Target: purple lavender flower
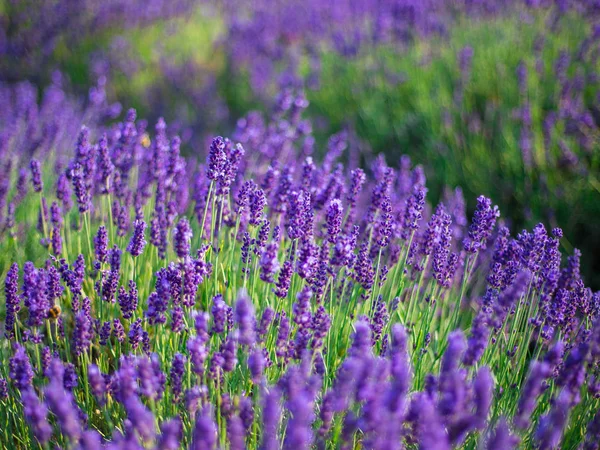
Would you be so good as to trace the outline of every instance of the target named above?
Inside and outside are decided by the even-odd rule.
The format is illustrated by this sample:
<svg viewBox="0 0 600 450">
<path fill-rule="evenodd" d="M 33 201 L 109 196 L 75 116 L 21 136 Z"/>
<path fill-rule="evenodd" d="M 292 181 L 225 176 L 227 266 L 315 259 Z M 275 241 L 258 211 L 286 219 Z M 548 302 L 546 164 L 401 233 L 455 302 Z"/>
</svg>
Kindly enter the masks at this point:
<svg viewBox="0 0 600 450">
<path fill-rule="evenodd" d="M 20 309 L 20 298 L 18 295 L 18 289 L 19 267 L 17 263 L 13 263 L 8 271 L 6 276 L 4 290 L 5 294 L 6 306 L 5 329 L 5 335 L 7 339 L 14 339 L 15 335 L 15 325 L 16 317 Z"/>
<path fill-rule="evenodd" d="M 189 222 L 187 218 L 183 217 L 179 221 L 174 229 L 173 234 L 173 241 L 174 249 L 176 253 L 179 258 L 183 258 L 189 255 L 190 249 L 191 240 L 193 236 L 191 228 Z"/>
<path fill-rule="evenodd" d="M 50 305 L 48 298 L 46 273 L 43 269 L 37 270 L 34 267 L 29 277 L 24 277 L 24 292 L 25 298 L 24 302 L 29 311 L 28 324 L 30 326 L 39 326 L 43 325 L 45 319 L 46 319 Z"/>
<path fill-rule="evenodd" d="M 157 448 L 167 450 L 179 450 L 182 437 L 182 424 L 180 419 L 178 417 L 165 421 L 160 425 L 160 431 L 161 433 L 158 441 Z"/>
<path fill-rule="evenodd" d="M 239 342 L 241 345 L 250 346 L 254 344 L 255 340 L 255 323 L 254 310 L 250 299 L 244 291 L 241 291 L 238 295 L 238 299 L 234 308 L 235 321 L 238 327 L 239 333 Z"/>
<path fill-rule="evenodd" d="M 175 333 L 180 333 L 185 329 L 184 314 L 183 308 L 180 306 L 175 306 L 171 311 L 171 330 Z"/>
<path fill-rule="evenodd" d="M 51 243 L 52 253 L 57 256 L 59 256 L 62 252 L 62 241 L 61 232 L 59 227 L 53 227 L 52 231 L 51 232 Z"/>
<path fill-rule="evenodd" d="M 260 279 L 267 283 L 274 283 L 274 275 L 279 269 L 279 262 L 277 257 L 277 253 L 279 246 L 279 242 L 275 239 L 267 244 L 265 250 L 263 251 L 259 262 L 261 271 L 260 274 Z"/>
<path fill-rule="evenodd" d="M 511 434 L 509 427 L 505 418 L 503 416 L 498 422 L 493 434 L 488 442 L 487 447 L 490 450 L 511 450 L 515 448 L 518 444 L 519 439 L 515 436 Z"/>
<path fill-rule="evenodd" d="M 108 251 L 108 234 L 105 226 L 101 225 L 98 229 L 98 231 L 94 239 L 94 244 L 96 260 L 100 263 L 103 263 L 107 261 Z"/>
<path fill-rule="evenodd" d="M 430 398 L 425 393 L 417 393 L 412 400 L 410 408 L 409 415 L 416 427 L 420 448 L 424 450 L 443 450 L 451 448 L 449 440 L 440 418 L 436 409 Z"/>
<path fill-rule="evenodd" d="M 264 399 L 263 408 L 263 428 L 261 448 L 265 450 L 276 450 L 280 448 L 280 444 L 278 434 L 281 416 L 281 394 L 278 388 L 274 387 L 268 391 Z"/>
<path fill-rule="evenodd" d="M 494 383 L 490 369 L 487 367 L 482 367 L 477 374 L 473 384 L 475 408 L 475 420 L 474 427 L 480 429 L 485 428 L 487 418 L 493 399 L 493 391 Z"/>
<path fill-rule="evenodd" d="M 142 220 L 136 220 L 134 224 L 134 232 L 127 248 L 127 251 L 134 257 L 141 255 L 143 251 L 146 244 L 145 235 L 146 223 Z"/>
<path fill-rule="evenodd" d="M 103 375 L 95 364 L 89 364 L 88 367 L 88 380 L 91 391 L 99 405 L 103 406 L 106 400 L 105 398 L 106 394 L 106 383 L 105 379 Z"/>
<path fill-rule="evenodd" d="M 56 201 L 55 201 L 51 203 L 50 212 L 50 221 L 53 226 L 56 227 L 60 228 L 62 225 L 63 221 L 62 212 L 60 208 L 60 207 Z"/>
<path fill-rule="evenodd" d="M 259 342 L 263 342 L 265 337 L 272 322 L 274 317 L 274 311 L 270 307 L 266 307 L 263 311 L 260 322 L 256 325 L 256 332 Z"/>
<path fill-rule="evenodd" d="M 334 244 L 341 230 L 342 221 L 343 215 L 343 211 L 342 207 L 341 200 L 337 199 L 333 199 L 330 203 L 327 213 L 327 217 L 326 221 L 327 225 L 327 234 L 329 242 Z"/>
<path fill-rule="evenodd" d="M 230 333 L 225 341 L 221 347 L 220 351 L 223 358 L 223 362 L 222 367 L 224 371 L 229 372 L 234 370 L 238 362 L 237 357 L 237 333 Z"/>
<path fill-rule="evenodd" d="M 118 318 L 117 318 L 113 320 L 113 334 L 119 343 L 125 342 L 126 336 L 125 330 L 121 322 Z"/>
<path fill-rule="evenodd" d="M 241 420 L 238 416 L 234 416 L 229 419 L 227 426 L 227 435 L 231 450 L 243 450 L 246 448 L 243 424 Z"/>
<path fill-rule="evenodd" d="M 93 337 L 93 326 L 92 321 L 88 314 L 83 309 L 77 313 L 75 320 L 75 325 L 73 333 L 73 343 L 77 356 L 84 354 L 88 350 L 91 345 Z"/>
<path fill-rule="evenodd" d="M 227 306 L 223 300 L 222 295 L 218 294 L 213 299 L 213 305 L 211 308 L 211 312 L 213 317 L 213 321 L 212 332 L 217 333 L 224 333 L 225 329 Z"/>
<path fill-rule="evenodd" d="M 492 203 L 490 199 L 480 195 L 477 200 L 477 206 L 474 214 L 473 219 L 468 231 L 468 235 L 464 241 L 464 248 L 469 253 L 476 253 L 480 250 L 484 250 L 487 246 L 487 242 L 495 226 L 496 220 L 499 216 L 499 211 L 497 206 L 492 207 Z"/>
<path fill-rule="evenodd" d="M 291 278 L 293 274 L 293 264 L 290 259 L 286 259 L 278 275 L 276 286 L 273 291 L 277 297 L 282 298 L 286 298 L 291 282 Z"/>
<path fill-rule="evenodd" d="M 366 180 L 366 176 L 363 170 L 358 168 L 351 171 L 351 186 L 348 192 L 347 199 L 348 203 L 353 207 L 355 206 L 358 197 Z"/>
<path fill-rule="evenodd" d="M 223 138 L 218 136 L 211 142 L 207 163 L 207 176 L 209 180 L 216 181 L 224 175 L 225 167 L 227 163 L 227 155 L 225 151 L 225 144 Z"/>
<path fill-rule="evenodd" d="M 71 190 L 66 174 L 62 173 L 59 176 L 57 181 L 56 194 L 57 199 L 62 202 L 63 210 L 66 212 L 70 210 L 72 205 Z"/>
<path fill-rule="evenodd" d="M 264 215 L 264 209 L 266 205 L 266 197 L 264 191 L 261 189 L 256 189 L 252 194 L 250 204 L 250 215 L 249 224 L 254 226 L 258 226 L 262 223 Z"/>
<path fill-rule="evenodd" d="M 570 405 L 569 394 L 563 390 L 556 400 L 549 413 L 540 418 L 539 425 L 536 431 L 535 436 L 539 448 L 546 449 L 552 449 L 557 448 L 561 441 L 562 435 L 568 419 Z"/>
<path fill-rule="evenodd" d="M 170 372 L 170 382 L 171 390 L 175 399 L 179 399 L 179 398 L 182 393 L 182 386 L 183 376 L 185 372 L 185 368 L 186 360 L 185 356 L 177 352 L 174 356 Z"/>
<path fill-rule="evenodd" d="M 38 193 L 42 192 L 43 188 L 42 176 L 41 171 L 41 166 L 40 162 L 36 159 L 32 159 L 30 162 L 31 176 L 31 180 L 34 191 Z"/>
<path fill-rule="evenodd" d="M 124 405 L 128 418 L 131 422 L 133 428 L 137 431 L 144 441 L 151 441 L 155 438 L 156 432 L 154 424 L 155 423 L 153 415 L 135 395 L 132 395 L 124 399 Z"/>
<path fill-rule="evenodd" d="M 254 383 L 260 383 L 261 378 L 262 379 L 265 366 L 265 362 L 263 352 L 259 349 L 254 349 L 250 354 L 248 358 L 248 365 L 251 375 L 252 379 Z"/>
<path fill-rule="evenodd" d="M 529 375 L 522 389 L 519 400 L 517 413 L 515 417 L 515 425 L 522 429 L 526 429 L 530 425 L 531 414 L 536 405 L 538 396 L 542 393 L 543 383 L 551 374 L 551 370 L 548 364 L 544 362 L 533 361 Z"/>
<path fill-rule="evenodd" d="M 61 430 L 64 435 L 69 438 L 76 441 L 80 436 L 82 432 L 81 425 L 78 414 L 78 409 L 70 392 L 65 390 L 58 374 L 55 374 L 50 383 L 45 387 L 44 392 L 45 401 L 51 411 L 55 416 Z M 58 360 L 54 360 L 52 365 L 61 365 L 62 363 Z"/>
<path fill-rule="evenodd" d="M 87 187 L 85 178 L 84 169 L 79 163 L 76 163 L 73 168 L 71 172 L 71 178 L 73 186 L 73 190 L 77 201 L 78 207 L 79 212 L 83 214 L 91 209 L 91 199 L 90 194 Z"/>
<path fill-rule="evenodd" d="M 24 415 L 32 430 L 34 435 L 41 445 L 46 444 L 52 435 L 52 428 L 48 422 L 47 417 L 47 409 L 39 400 L 33 388 L 29 388 L 21 391 L 21 401 L 23 405 L 23 409 Z"/>
<path fill-rule="evenodd" d="M 205 406 L 196 416 L 196 420 L 194 428 L 190 450 L 206 450 L 215 448 L 217 441 L 217 429 L 213 420 L 213 413 L 209 406 Z"/>
<path fill-rule="evenodd" d="M 418 229 L 418 225 L 422 218 L 422 212 L 425 205 L 425 198 L 427 191 L 422 185 L 416 185 L 411 196 L 406 201 L 402 226 L 401 237 L 407 241 L 413 232 Z"/>
</svg>

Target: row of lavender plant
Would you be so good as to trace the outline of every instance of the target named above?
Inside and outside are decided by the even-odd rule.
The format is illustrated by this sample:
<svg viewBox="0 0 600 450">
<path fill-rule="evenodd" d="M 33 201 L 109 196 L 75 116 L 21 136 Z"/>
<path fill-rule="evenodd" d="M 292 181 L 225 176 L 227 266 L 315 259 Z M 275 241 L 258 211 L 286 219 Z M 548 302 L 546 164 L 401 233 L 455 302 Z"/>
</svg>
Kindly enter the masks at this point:
<svg viewBox="0 0 600 450">
<path fill-rule="evenodd" d="M 313 145 L 309 123 L 301 118 L 307 103 L 303 94 L 286 91 L 279 98 L 272 119 L 266 122 L 254 114 L 239 121 L 233 140 L 213 138 L 204 164 L 180 155 L 180 139 L 168 135 L 165 121 L 159 120 L 152 133 L 131 109 L 123 122 L 106 130 L 82 127 L 68 162 L 64 148 L 56 148 L 28 161 L 29 186 L 19 182 L 18 170 L 7 170 L 7 207 L 0 246 L 3 253 L 5 313 L 0 390 L 3 445 L 21 448 L 218 448 L 443 448 L 596 447 L 599 435 L 600 297 L 585 286 L 579 274 L 578 252 L 561 268 L 560 229 L 549 232 L 542 225 L 511 238 L 491 200 L 481 196 L 469 225 L 460 189 L 434 208 L 427 204 L 424 172 L 403 156 L 396 171 L 380 156 L 367 171 L 339 163 L 347 147 L 344 133 L 331 137 L 325 159 L 318 164 L 309 156 Z M 25 149 L 15 146 L 6 155 L 18 162 Z"/>
</svg>

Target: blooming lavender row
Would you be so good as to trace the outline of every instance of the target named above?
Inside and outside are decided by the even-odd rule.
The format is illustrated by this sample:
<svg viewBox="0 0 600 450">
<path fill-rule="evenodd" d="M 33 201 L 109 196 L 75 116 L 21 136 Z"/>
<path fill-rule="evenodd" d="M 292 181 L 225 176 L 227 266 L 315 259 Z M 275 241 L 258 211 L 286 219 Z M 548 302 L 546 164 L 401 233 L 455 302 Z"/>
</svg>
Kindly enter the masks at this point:
<svg viewBox="0 0 600 450">
<path fill-rule="evenodd" d="M 459 188 L 434 208 L 428 204 L 424 169 L 402 156 L 397 170 L 378 156 L 367 169 L 339 163 L 349 145 L 345 132 L 331 137 L 324 160 L 316 162 L 310 123 L 301 116 L 307 102 L 301 92 L 285 91 L 279 96 L 273 117 L 267 121 L 254 113 L 239 121 L 232 140 L 218 136 L 211 141 L 204 161 L 182 157 L 179 137 L 169 135 L 165 121 L 160 118 L 152 131 L 130 109 L 122 122 L 108 129 L 83 127 L 73 139 L 74 150 L 67 162 L 58 148 L 27 161 L 16 160 L 25 170 L 33 192 L 23 193 L 11 179 L 6 193 L 15 218 L 3 228 L 2 250 L 14 260 L 6 261 L 4 331 L 0 353 L 10 363 L 0 368 L 0 416 L 12 426 L 2 431 L 2 442 L 26 448 L 53 444 L 65 448 L 398 448 L 418 446 L 425 449 L 481 446 L 492 449 L 559 446 L 592 448 L 597 443 L 600 384 L 600 295 L 584 286 L 577 251 L 561 266 L 560 229 L 548 230 L 541 224 L 512 238 L 492 200 L 481 195 L 470 223 L 466 220 L 464 201 Z"/>
</svg>

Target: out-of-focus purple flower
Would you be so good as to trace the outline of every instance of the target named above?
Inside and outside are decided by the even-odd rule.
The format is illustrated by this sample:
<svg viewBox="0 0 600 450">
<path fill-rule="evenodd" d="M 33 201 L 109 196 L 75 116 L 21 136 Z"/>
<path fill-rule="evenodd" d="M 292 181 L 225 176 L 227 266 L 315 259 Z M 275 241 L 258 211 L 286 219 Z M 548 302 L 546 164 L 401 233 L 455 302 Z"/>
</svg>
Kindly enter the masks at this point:
<svg viewBox="0 0 600 450">
<path fill-rule="evenodd" d="M 486 423 L 488 414 L 493 400 L 493 391 L 494 383 L 490 369 L 487 367 L 482 367 L 478 372 L 473 384 L 475 408 L 474 425 L 475 428 L 483 429 Z"/>
<path fill-rule="evenodd" d="M 265 337 L 272 322 L 274 317 L 274 311 L 270 307 L 266 307 L 263 311 L 260 322 L 256 325 L 256 332 L 259 342 L 263 342 Z"/>
<path fill-rule="evenodd" d="M 91 345 L 93 337 L 93 326 L 92 321 L 88 314 L 82 310 L 77 313 L 75 320 L 75 325 L 73 333 L 73 343 L 75 352 L 78 356 L 83 354 L 88 350 Z"/>
<path fill-rule="evenodd" d="M 213 317 L 213 321 L 212 332 L 217 333 L 223 333 L 225 330 L 226 319 L 227 305 L 223 300 L 222 295 L 218 294 L 213 299 L 213 304 L 211 308 L 211 312 Z"/>
<path fill-rule="evenodd" d="M 272 387 L 265 396 L 263 402 L 263 428 L 261 448 L 268 450 L 276 450 L 280 448 L 280 444 L 278 436 L 278 432 L 281 416 L 281 393 L 277 387 Z"/>
<path fill-rule="evenodd" d="M 156 432 L 154 423 L 155 423 L 153 415 L 135 395 L 131 395 L 125 399 L 123 403 L 129 420 L 131 421 L 133 427 L 140 435 L 144 441 L 151 441 L 155 438 Z"/>
<path fill-rule="evenodd" d="M 238 362 L 237 357 L 237 333 L 230 333 L 225 341 L 221 347 L 221 353 L 223 357 L 223 362 L 222 367 L 224 371 L 228 372 L 232 372 L 235 368 Z"/>
<path fill-rule="evenodd" d="M 77 409 L 78 409 L 70 392 L 65 390 L 60 376 L 55 374 L 50 383 L 45 387 L 44 392 L 45 401 L 51 411 L 55 416 L 61 430 L 64 435 L 69 438 L 76 441 L 82 433 L 82 429 Z M 58 365 L 63 364 L 58 360 L 54 360 L 52 364 Z"/>
<path fill-rule="evenodd" d="M 213 414 L 210 407 L 206 406 L 196 416 L 196 420 L 194 428 L 190 450 L 211 450 L 215 448 L 217 441 L 217 429 L 213 420 Z"/>
<path fill-rule="evenodd" d="M 543 388 L 543 383 L 551 374 L 551 370 L 548 364 L 544 362 L 534 361 L 531 366 L 529 375 L 521 391 L 519 400 L 517 413 L 514 419 L 515 425 L 521 429 L 526 429 L 530 423 L 532 413 L 536 405 L 538 397 L 541 393 Z"/>
<path fill-rule="evenodd" d="M 248 365 L 251 375 L 252 379 L 254 383 L 259 383 L 262 378 L 265 366 L 265 362 L 263 352 L 259 349 L 254 349 L 250 354 L 248 358 Z"/>
<path fill-rule="evenodd" d="M 62 202 L 63 210 L 65 213 L 70 210 L 72 205 L 71 190 L 66 174 L 63 173 L 59 175 L 56 186 L 56 196 L 58 200 Z"/>
<path fill-rule="evenodd" d="M 494 431 L 487 444 L 487 450 L 510 450 L 514 449 L 518 445 L 519 439 L 515 436 L 511 434 L 508 424 L 505 418 L 503 416 L 498 422 Z"/>
<path fill-rule="evenodd" d="M 18 389 L 22 391 L 31 387 L 34 374 L 29 357 L 24 347 L 19 344 L 15 344 L 14 356 L 9 361 L 9 375 L 16 387 Z"/>
<path fill-rule="evenodd" d="M 254 309 L 250 299 L 244 291 L 240 291 L 238 294 L 238 299 L 236 303 L 234 311 L 235 321 L 239 330 L 239 343 L 242 345 L 250 346 L 254 344 L 255 340 L 255 324 Z"/>
<path fill-rule="evenodd" d="M 538 427 L 535 434 L 535 438 L 539 447 L 543 449 L 552 449 L 557 448 L 561 441 L 562 435 L 568 419 L 570 404 L 569 394 L 565 391 L 559 394 L 548 414 L 545 415 L 540 418 Z"/>
<path fill-rule="evenodd" d="M 409 417 L 415 425 L 417 432 L 417 437 L 419 444 L 419 448 L 426 450 L 449 450 L 451 447 L 448 437 L 437 411 L 429 396 L 424 393 L 417 393 L 412 399 L 409 413 Z"/>
<path fill-rule="evenodd" d="M 52 435 L 53 430 L 47 419 L 47 410 L 44 404 L 40 402 L 33 388 L 29 388 L 21 391 L 21 401 L 23 405 L 23 410 L 25 418 L 31 427 L 34 436 L 42 445 L 46 444 Z"/>
<path fill-rule="evenodd" d="M 98 367 L 94 364 L 90 364 L 88 367 L 88 380 L 91 391 L 99 405 L 103 406 L 106 400 L 105 398 L 106 394 L 106 381 L 103 375 Z"/>
<path fill-rule="evenodd" d="M 157 445 L 157 449 L 172 450 L 179 450 L 182 437 L 182 424 L 180 419 L 177 417 L 172 419 L 165 421 L 160 425 L 160 436 Z"/>
<path fill-rule="evenodd" d="M 241 420 L 238 416 L 234 416 L 229 419 L 227 426 L 227 434 L 229 445 L 231 450 L 243 450 L 246 448 L 244 436 L 244 429 L 243 424 Z"/>
<path fill-rule="evenodd" d="M 263 251 L 259 262 L 261 271 L 260 272 L 260 279 L 265 282 L 270 283 L 274 283 L 274 275 L 279 269 L 279 262 L 277 257 L 277 253 L 279 246 L 278 241 L 273 240 L 267 244 L 265 250 Z"/>
</svg>

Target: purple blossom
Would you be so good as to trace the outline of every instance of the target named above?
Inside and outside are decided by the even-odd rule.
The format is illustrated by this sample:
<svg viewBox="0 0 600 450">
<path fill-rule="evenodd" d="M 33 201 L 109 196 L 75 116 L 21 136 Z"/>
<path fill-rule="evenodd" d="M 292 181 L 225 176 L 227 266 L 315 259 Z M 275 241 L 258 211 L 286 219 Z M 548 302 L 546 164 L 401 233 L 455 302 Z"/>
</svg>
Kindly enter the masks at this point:
<svg viewBox="0 0 600 450">
<path fill-rule="evenodd" d="M 106 400 L 105 397 L 107 388 L 105 378 L 98 368 L 95 364 L 89 364 L 88 367 L 88 378 L 90 389 L 96 400 L 100 406 L 103 406 Z"/>
<path fill-rule="evenodd" d="M 227 163 L 227 155 L 225 151 L 225 144 L 223 138 L 218 136 L 211 142 L 207 163 L 207 176 L 210 181 L 215 181 L 224 176 L 225 167 Z"/>
<path fill-rule="evenodd" d="M 15 344 L 15 349 L 13 357 L 9 361 L 9 375 L 18 390 L 25 390 L 31 387 L 34 374 L 29 357 L 24 347 L 19 344 Z"/>
<path fill-rule="evenodd" d="M 136 220 L 134 224 L 134 232 L 126 250 L 134 257 L 141 255 L 143 251 L 146 244 L 145 235 L 146 223 L 142 220 Z"/>
<path fill-rule="evenodd" d="M 490 199 L 480 195 L 477 200 L 477 206 L 470 226 L 468 231 L 468 235 L 464 241 L 464 248 L 469 253 L 476 253 L 480 250 L 486 249 L 488 240 L 491 235 L 497 219 L 499 216 L 499 211 L 497 206 L 492 207 L 492 203 Z"/>
<path fill-rule="evenodd" d="M 235 321 L 238 327 L 239 333 L 239 343 L 242 345 L 250 346 L 254 344 L 255 338 L 255 324 L 254 309 L 250 299 L 244 291 L 241 291 L 238 295 L 234 311 Z"/>
<path fill-rule="evenodd" d="M 94 239 L 94 244 L 96 260 L 100 263 L 103 263 L 107 261 L 108 251 L 108 234 L 105 226 L 101 225 L 98 229 L 98 231 Z"/>
<path fill-rule="evenodd" d="M 38 193 L 42 192 L 43 188 L 42 176 L 41 171 L 41 165 L 38 159 L 32 159 L 30 162 L 31 176 L 31 180 L 34 191 Z"/>
<path fill-rule="evenodd" d="M 18 295 L 18 288 L 19 268 L 17 263 L 13 263 L 7 273 L 5 280 L 5 284 L 4 288 L 6 304 L 5 329 L 5 335 L 7 339 L 14 339 L 15 335 L 15 323 L 16 317 L 20 309 L 20 298 Z"/>
<path fill-rule="evenodd" d="M 183 217 L 179 221 L 174 229 L 173 234 L 173 243 L 175 252 L 179 258 L 183 258 L 189 255 L 190 249 L 191 240 L 193 236 L 191 228 L 189 222 L 187 218 Z"/>
<path fill-rule="evenodd" d="M 21 401 L 23 405 L 23 409 L 24 415 L 32 430 L 34 435 L 41 445 L 46 444 L 52 435 L 53 430 L 47 419 L 47 410 L 44 404 L 40 402 L 35 392 L 31 387 L 21 392 Z"/>
<path fill-rule="evenodd" d="M 343 211 L 342 207 L 341 200 L 337 199 L 333 199 L 330 203 L 328 208 L 327 215 L 327 234 L 329 242 L 334 244 L 341 230 L 342 221 L 343 215 Z"/>
<path fill-rule="evenodd" d="M 182 392 L 182 386 L 183 378 L 185 370 L 186 358 L 181 353 L 176 353 L 173 358 L 172 364 L 170 372 L 170 382 L 171 390 L 175 399 L 177 399 L 181 396 Z"/>
</svg>

